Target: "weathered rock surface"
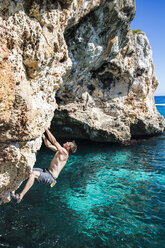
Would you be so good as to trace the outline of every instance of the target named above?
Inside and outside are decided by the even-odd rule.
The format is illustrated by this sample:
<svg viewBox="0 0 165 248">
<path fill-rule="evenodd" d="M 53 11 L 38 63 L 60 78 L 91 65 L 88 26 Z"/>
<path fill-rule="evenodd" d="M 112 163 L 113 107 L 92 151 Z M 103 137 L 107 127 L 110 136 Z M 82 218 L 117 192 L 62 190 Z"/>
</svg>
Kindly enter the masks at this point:
<svg viewBox="0 0 165 248">
<path fill-rule="evenodd" d="M 55 112 L 52 128 L 55 132 L 56 136 L 89 139 L 96 141 L 115 142 L 124 142 L 129 141 L 132 137 L 147 136 L 162 133 L 164 129 L 164 120 L 157 111 L 154 101 L 154 92 L 158 84 L 158 82 L 155 76 L 152 58 L 152 51 L 147 38 L 143 32 L 132 32 L 129 25 L 134 15 L 134 5 L 133 1 L 125 1 L 123 6 L 119 4 L 123 1 L 108 1 L 99 8 L 91 12 L 76 26 L 66 31 L 65 36 L 67 43 L 69 52 L 69 56 L 72 60 L 72 67 L 63 78 L 63 83 L 56 95 L 58 108 Z"/>
<path fill-rule="evenodd" d="M 59 137 L 73 137 L 100 141 L 121 142 L 129 140 L 133 136 L 161 133 L 164 128 L 164 120 L 158 113 L 154 104 L 153 94 L 158 83 L 154 74 L 151 49 L 145 35 L 141 33 L 133 35 L 129 25 L 134 16 L 135 10 L 134 0 L 66 0 L 32 0 L 28 1 L 24 0 L 0 0 L 0 135 L 0 202 L 6 202 L 10 200 L 10 192 L 16 190 L 27 177 L 32 169 L 36 159 L 36 153 L 42 144 L 41 136 L 44 131 L 44 126 L 50 126 L 55 111 L 55 117 L 53 123 Z"/>
<path fill-rule="evenodd" d="M 55 93 L 62 81 L 62 77 L 66 72 L 67 69 L 71 68 L 72 64 L 68 54 L 67 46 L 64 37 L 64 32 L 67 26 L 71 26 L 78 22 L 81 17 L 100 4 L 100 0 L 90 1 L 65 1 L 41 0 L 31 1 L 19 0 L 14 1 L 4 0 L 0 0 L 0 76 L 0 152 L 0 202 L 5 202 L 10 200 L 9 192 L 13 191 L 18 188 L 22 181 L 27 178 L 35 162 L 36 151 L 41 147 L 41 136 L 44 131 L 44 126 L 49 126 L 54 114 L 54 111 L 57 106 L 55 99 Z"/>
</svg>

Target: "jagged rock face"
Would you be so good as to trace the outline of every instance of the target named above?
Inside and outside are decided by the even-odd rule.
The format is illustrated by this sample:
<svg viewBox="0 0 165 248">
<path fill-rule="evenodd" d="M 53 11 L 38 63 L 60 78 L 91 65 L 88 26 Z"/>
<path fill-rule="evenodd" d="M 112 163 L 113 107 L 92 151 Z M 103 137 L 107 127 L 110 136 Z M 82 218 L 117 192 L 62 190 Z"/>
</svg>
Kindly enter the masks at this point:
<svg viewBox="0 0 165 248">
<path fill-rule="evenodd" d="M 59 137 L 73 137 L 101 141 L 120 142 L 129 140 L 133 136 L 160 133 L 163 129 L 163 120 L 157 112 L 154 104 L 153 93 L 157 85 L 157 81 L 154 75 L 151 50 L 144 33 L 133 35 L 129 25 L 135 14 L 135 5 L 134 0 L 58 0 L 14 0 L 0 0 L 0 114 L 0 202 L 6 202 L 10 200 L 9 192 L 16 190 L 19 186 L 29 175 L 35 162 L 36 154 L 42 143 L 41 136 L 44 131 L 44 126 L 49 126 L 56 110 L 53 125 Z"/>
<path fill-rule="evenodd" d="M 62 84 L 56 95 L 56 99 L 58 104 L 58 108 L 55 112 L 52 128 L 57 136 L 62 137 L 89 139 L 96 141 L 115 142 L 127 142 L 133 137 L 154 135 L 163 132 L 164 128 L 164 120 L 157 111 L 154 101 L 154 92 L 158 84 L 154 72 L 151 47 L 145 34 L 141 32 L 133 34 L 129 25 L 134 15 L 134 5 L 133 1 L 125 1 L 123 9 L 118 1 L 107 1 L 104 5 L 88 14 L 88 16 L 84 17 L 78 25 L 66 31 L 65 36 L 69 52 L 69 56 L 72 60 L 72 68 L 65 76 Z"/>
<path fill-rule="evenodd" d="M 6 202 L 10 200 L 9 192 L 13 191 L 18 188 L 22 181 L 27 178 L 34 165 L 36 152 L 41 147 L 41 136 L 44 131 L 44 125 L 49 127 L 53 117 L 55 108 L 57 107 L 55 99 L 55 93 L 62 82 L 62 77 L 66 72 L 66 70 L 71 68 L 72 64 L 68 54 L 67 46 L 64 37 L 64 32 L 67 26 L 71 26 L 78 22 L 81 17 L 100 4 L 100 0 L 86 1 L 85 0 L 77 1 L 30 0 L 31 1 L 21 0 L 16 1 L 4 0 L 0 2 L 0 77 L 0 152 L 0 202 Z"/>
</svg>

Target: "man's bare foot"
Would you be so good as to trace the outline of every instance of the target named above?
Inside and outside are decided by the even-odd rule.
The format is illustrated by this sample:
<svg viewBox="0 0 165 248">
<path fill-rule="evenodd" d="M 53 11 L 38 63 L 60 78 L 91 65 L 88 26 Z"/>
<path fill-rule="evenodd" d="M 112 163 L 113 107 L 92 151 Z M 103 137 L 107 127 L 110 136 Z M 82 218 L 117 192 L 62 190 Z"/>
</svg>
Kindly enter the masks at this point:
<svg viewBox="0 0 165 248">
<path fill-rule="evenodd" d="M 21 194 L 17 194 L 11 193 L 11 198 L 12 198 L 18 203 L 20 203 L 22 199 Z"/>
</svg>

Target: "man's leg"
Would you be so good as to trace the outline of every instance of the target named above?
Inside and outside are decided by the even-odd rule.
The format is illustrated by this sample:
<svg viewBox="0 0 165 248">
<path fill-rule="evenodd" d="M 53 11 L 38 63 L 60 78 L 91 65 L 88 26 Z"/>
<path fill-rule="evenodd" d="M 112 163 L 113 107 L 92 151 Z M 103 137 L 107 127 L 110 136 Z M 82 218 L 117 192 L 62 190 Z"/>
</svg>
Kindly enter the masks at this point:
<svg viewBox="0 0 165 248">
<path fill-rule="evenodd" d="M 20 194 L 16 194 L 16 198 L 18 199 L 22 199 L 26 193 L 27 193 L 34 183 L 34 180 L 39 178 L 40 174 L 40 172 L 38 171 L 33 171 L 30 176 L 24 188 Z"/>
</svg>

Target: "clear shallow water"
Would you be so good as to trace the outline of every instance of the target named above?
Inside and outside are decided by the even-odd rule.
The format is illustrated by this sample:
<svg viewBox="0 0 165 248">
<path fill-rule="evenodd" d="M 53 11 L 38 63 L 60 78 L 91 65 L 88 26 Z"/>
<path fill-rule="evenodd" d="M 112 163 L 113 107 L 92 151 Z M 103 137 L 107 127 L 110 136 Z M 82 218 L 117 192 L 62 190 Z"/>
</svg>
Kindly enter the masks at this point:
<svg viewBox="0 0 165 248">
<path fill-rule="evenodd" d="M 125 147 L 121 146 L 80 142 L 77 154 L 70 156 L 68 163 L 62 172 L 55 187 L 51 188 L 45 185 L 41 185 L 35 184 L 31 190 L 27 194 L 21 204 L 16 204 L 13 202 L 0 206 L 0 247 L 35 247 L 81 248 L 123 248 L 127 247 L 134 248 L 138 247 L 141 248 L 165 248 L 165 138 L 165 134 L 157 137 Z M 37 160 L 36 167 L 47 167 L 52 158 L 53 154 L 46 149 L 42 149 L 37 156 Z M 162 110 L 165 116 L 165 106 Z"/>
</svg>

